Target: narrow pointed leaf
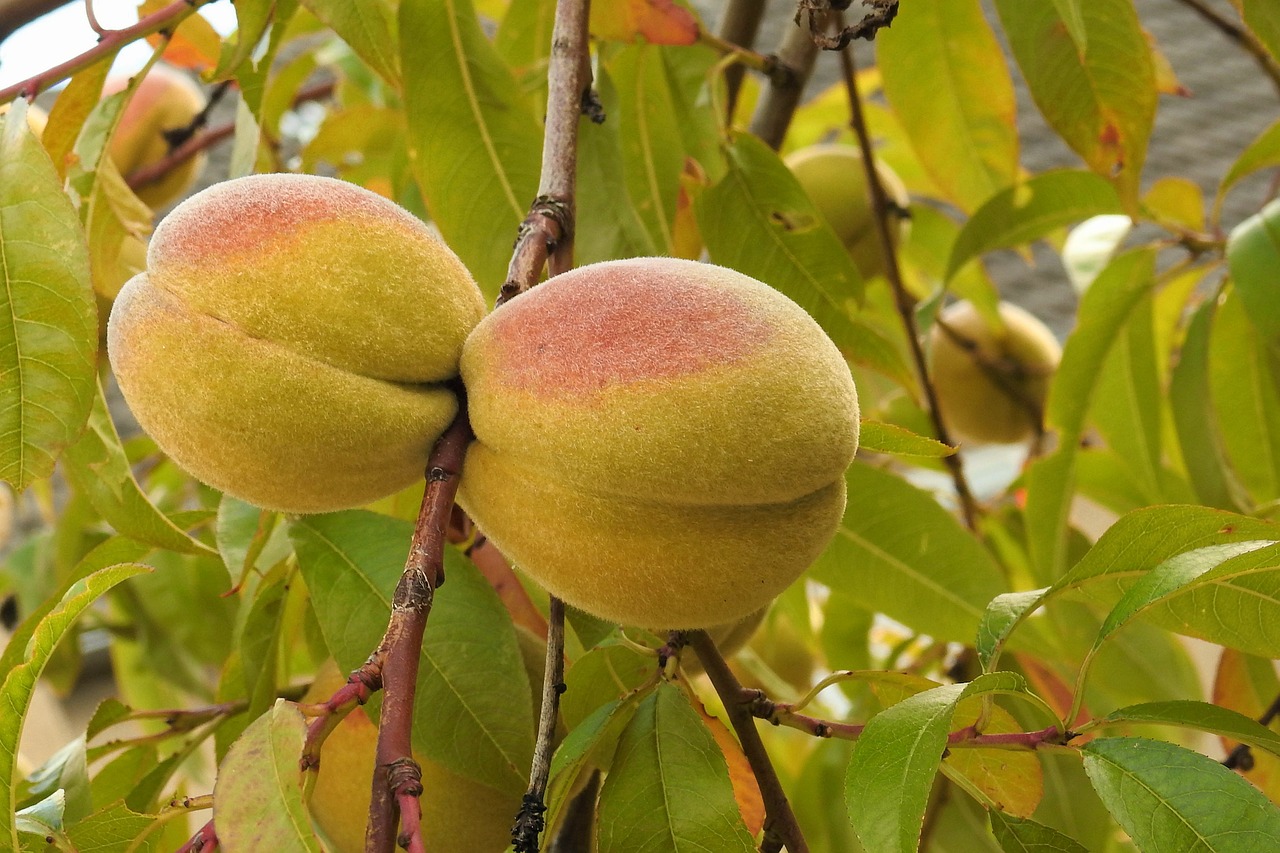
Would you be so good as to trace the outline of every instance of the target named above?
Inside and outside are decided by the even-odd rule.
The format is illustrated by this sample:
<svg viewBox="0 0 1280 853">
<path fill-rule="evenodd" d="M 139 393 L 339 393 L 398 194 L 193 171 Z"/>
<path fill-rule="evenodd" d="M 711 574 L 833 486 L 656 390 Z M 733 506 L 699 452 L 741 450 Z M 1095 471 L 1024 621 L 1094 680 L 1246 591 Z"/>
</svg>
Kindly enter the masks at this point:
<svg viewBox="0 0 1280 853">
<path fill-rule="evenodd" d="M 302 5 L 336 33 L 380 76 L 394 87 L 399 87 L 399 57 L 395 50 L 397 25 L 395 5 L 387 0 L 368 0 L 358 3 L 349 3 L 342 0 L 302 0 Z"/>
<path fill-rule="evenodd" d="M 409 149 L 413 170 L 434 223 L 492 301 L 503 281 L 517 231 L 535 197 L 538 184 L 541 138 L 538 125 L 511 72 L 482 31 L 470 0 L 426 0 L 400 4 L 399 22 L 402 70 L 405 90 Z"/>
<path fill-rule="evenodd" d="M 1271 0 L 1239 0 L 1240 9 L 1245 23 L 1266 47 L 1273 59 L 1280 60 L 1280 8 Z"/>
<path fill-rule="evenodd" d="M 1273 201 L 1257 214 L 1248 218 L 1232 231 L 1228 241 L 1227 256 L 1233 281 L 1250 320 L 1259 330 L 1267 347 L 1273 351 L 1280 350 L 1280 288 L 1276 288 L 1276 272 L 1280 267 L 1280 201 Z"/>
<path fill-rule="evenodd" d="M 602 789 L 599 808 L 599 853 L 702 853 L 713 849 L 719 853 L 750 853 L 756 848 L 739 815 L 723 754 L 679 688 L 663 682 L 654 693 L 643 700 L 621 736 L 611 770 Z"/>
<path fill-rule="evenodd" d="M 939 458 L 953 455 L 957 449 L 931 438 L 919 435 L 897 425 L 864 419 L 860 422 L 859 445 L 860 450 L 916 457 Z"/>
<path fill-rule="evenodd" d="M 1271 848 L 1280 836 L 1280 809 L 1244 779 L 1212 759 L 1169 743 L 1138 738 L 1107 738 L 1094 740 L 1083 747 L 1085 769 L 1098 795 L 1141 851 L 1203 851 L 1207 853 L 1250 853 Z"/>
<path fill-rule="evenodd" d="M 885 95 L 904 127 L 918 157 L 946 198 L 969 213 L 997 192 L 1015 181 L 1018 168 L 1018 141 L 1015 126 L 1016 109 L 1012 82 L 1004 56 L 977 0 L 914 0 L 877 39 L 877 63 L 882 75 Z"/>
<path fill-rule="evenodd" d="M 1188 700 L 1143 703 L 1119 709 L 1102 718 L 1101 724 L 1154 724 L 1175 726 L 1208 732 L 1238 743 L 1244 743 L 1280 757 L 1280 734 L 1239 712 L 1210 703 Z"/>
<path fill-rule="evenodd" d="M 76 213 L 46 152 L 27 126 L 25 104 L 18 103 L 0 121 L 0 439 L 0 479 L 21 491 L 34 481 L 50 475 L 59 453 L 79 436 L 92 406 L 96 378 L 97 314 L 91 287 L 87 245 Z"/>
</svg>

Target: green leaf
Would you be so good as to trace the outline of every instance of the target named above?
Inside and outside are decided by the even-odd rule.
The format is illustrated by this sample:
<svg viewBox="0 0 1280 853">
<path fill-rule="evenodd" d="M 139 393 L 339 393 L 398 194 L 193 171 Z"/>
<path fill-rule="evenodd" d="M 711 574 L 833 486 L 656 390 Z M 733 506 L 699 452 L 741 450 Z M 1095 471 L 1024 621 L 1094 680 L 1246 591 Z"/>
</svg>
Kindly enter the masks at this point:
<svg viewBox="0 0 1280 853">
<path fill-rule="evenodd" d="M 1051 589 L 1045 588 L 1034 590 L 1005 593 L 995 597 L 986 605 L 977 634 L 976 648 L 983 671 L 988 672 L 993 671 L 1009 635 L 1026 617 L 1042 604 Z"/>
<path fill-rule="evenodd" d="M 1257 504 L 1280 499 L 1280 358 L 1276 342 L 1270 346 L 1260 338 L 1259 329 L 1239 288 L 1229 288 L 1218 303 L 1209 342 L 1209 376 L 1210 396 L 1231 467 Z"/>
<path fill-rule="evenodd" d="M 981 544 L 929 495 L 895 475 L 855 461 L 846 473 L 849 501 L 835 539 L 810 570 L 815 579 L 852 598 L 868 610 L 883 613 L 938 640 L 970 641 L 977 629 L 987 602 L 1006 589 L 1003 575 Z"/>
<path fill-rule="evenodd" d="M 1018 818 L 995 810 L 990 810 L 989 814 L 992 830 L 1005 853 L 1089 853 L 1083 845 L 1053 828 L 1029 819 Z"/>
<path fill-rule="evenodd" d="M 629 195 L 623 172 L 622 136 L 617 122 L 609 119 L 598 125 L 585 118 L 579 124 L 579 155 L 577 163 L 577 219 L 575 235 L 575 254 L 579 265 L 618 258 L 651 256 L 656 254 L 655 244 Z M 618 95 L 608 72 L 602 68 L 594 83 L 607 116 L 613 117 L 618 111 Z M 515 4 L 511 9 L 532 8 L 537 4 Z"/>
<path fill-rule="evenodd" d="M 979 208 L 961 230 L 953 247 L 946 275 L 949 280 L 970 260 L 992 250 L 1020 246 L 1047 235 L 1054 230 L 1098 215 L 1122 213 L 1121 204 L 1114 188 L 1106 181 L 1091 173 L 1074 170 L 1056 170 L 1033 177 L 1019 185 L 1002 190 Z"/>
<path fill-rule="evenodd" d="M 864 419 L 860 422 L 859 445 L 860 450 L 917 457 L 938 458 L 949 456 L 957 452 L 955 448 L 929 437 L 919 435 L 905 428 L 893 424 Z"/>
<path fill-rule="evenodd" d="M 165 839 L 159 835 L 167 822 L 188 816 L 186 811 L 177 809 L 162 815 L 141 814 L 131 809 L 122 801 L 116 801 L 69 827 L 67 834 L 77 853 L 129 853 L 158 849 Z"/>
<path fill-rule="evenodd" d="M 237 21 L 237 29 L 231 41 L 223 43 L 218 65 L 214 77 L 225 77 L 235 72 L 251 55 L 269 26 L 276 6 L 276 0 L 238 0 L 235 5 Z"/>
<path fill-rule="evenodd" d="M 96 378 L 97 316 L 91 284 L 87 245 L 76 213 L 49 158 L 26 124 L 26 106 L 19 98 L 0 125 L 0 285 L 0 309 L 5 317 L 0 343 L 0 478 L 19 491 L 52 472 L 57 455 L 79 436 L 92 406 Z"/>
<path fill-rule="evenodd" d="M 1149 293 L 1134 306 L 1123 329 L 1114 341 L 1097 381 L 1091 408 L 1091 418 L 1110 449 L 1115 452 L 1128 478 L 1144 497 L 1144 506 L 1162 502 L 1162 410 L 1164 397 L 1156 361 L 1153 301 Z"/>
<path fill-rule="evenodd" d="M 151 503 L 134 478 L 131 469 L 100 388 L 96 387 L 87 429 L 79 440 L 67 449 L 65 456 L 67 476 L 77 491 L 85 495 L 98 513 L 120 533 L 139 541 L 181 553 L 214 556 L 214 550 L 189 536 Z"/>
<path fill-rule="evenodd" d="M 623 171 L 627 188 L 652 242 L 665 255 L 674 254 L 672 227 L 685 155 L 672 92 L 669 85 L 660 49 L 657 45 L 640 44 L 627 46 L 613 52 L 606 64 L 616 89 L 619 105 L 617 117 L 623 158 Z"/>
<path fill-rule="evenodd" d="M 7 650 L 16 654 L 5 654 L 0 662 L 9 665 L 0 688 L 0 751 L 0 838 L 14 850 L 19 849 L 16 826 L 13 821 L 16 804 L 17 750 L 22 727 L 36 683 L 58 644 L 79 616 L 105 592 L 128 578 L 151 571 L 148 567 L 136 565 L 120 565 L 100 570 L 73 584 L 31 631 L 29 641 L 22 641 L 23 632 L 16 633 Z"/>
<path fill-rule="evenodd" d="M 339 0 L 302 0 L 302 5 L 339 36 L 378 74 L 388 83 L 397 88 L 400 82 L 399 57 L 395 50 L 397 39 L 396 6 L 387 0 L 374 0 L 370 2 L 350 3 Z"/>
<path fill-rule="evenodd" d="M 947 743 L 948 732 L 958 703 L 965 698 L 996 692 L 1025 692 L 1025 682 L 1013 672 L 985 673 L 971 683 L 944 685 L 918 693 L 873 716 L 856 742 L 846 778 L 845 796 L 851 822 L 868 853 L 906 853 L 917 849 L 928 798 Z"/>
<path fill-rule="evenodd" d="M 70 741 L 26 778 L 28 789 L 24 799 L 39 797 L 61 790 L 64 794 L 63 817 L 68 824 L 84 818 L 92 809 L 87 763 L 86 738 L 82 736 Z"/>
<path fill-rule="evenodd" d="M 1136 704 L 1116 710 L 1097 722 L 1098 727 L 1114 724 L 1162 724 L 1204 731 L 1267 751 L 1280 756 L 1280 735 L 1250 717 L 1233 710 L 1205 702 L 1182 700 Z"/>
<path fill-rule="evenodd" d="M 1156 76 L 1151 52 L 1131 0 L 1093 0 L 1064 9 L 1064 3 L 1030 3 L 1019 0 L 997 0 L 996 6 L 1012 50 L 1035 101 L 1048 123 L 1097 175 L 1113 180 L 1129 212 L 1137 210 L 1139 183 L 1157 104 Z M 1084 39 L 1072 35 L 1074 31 L 1083 31 Z"/>
<path fill-rule="evenodd" d="M 632 718 L 640 701 L 650 694 L 645 691 L 635 691 L 620 699 L 599 707 L 578 725 L 572 726 L 553 756 L 550 770 L 547 801 L 548 807 L 547 826 L 556 826 L 578 787 L 578 783 L 582 776 L 597 768 L 607 770 L 610 766 L 621 734 Z"/>
<path fill-rule="evenodd" d="M 1016 110 L 1013 85 L 1003 54 L 977 0 L 916 0 L 894 20 L 894 26 L 878 34 L 876 57 L 883 80 L 884 93 L 906 131 L 916 154 L 946 199 L 969 213 L 997 192 L 1015 181 L 1018 169 L 1018 140 L 1015 126 Z"/>
<path fill-rule="evenodd" d="M 566 690 L 561 700 L 560 711 L 567 727 L 573 730 L 602 706 L 619 699 L 654 676 L 656 669 L 656 658 L 640 654 L 628 646 L 617 644 L 610 644 L 589 651 L 572 662 L 565 675 Z"/>
<path fill-rule="evenodd" d="M 679 688 L 665 682 L 641 702 L 620 738 L 611 771 L 602 788 L 599 806 L 598 853 L 700 853 L 706 851 L 751 853 L 756 848 L 739 815 L 723 754 Z"/>
<path fill-rule="evenodd" d="M 446 584 L 436 593 L 423 641 L 414 724 L 414 749 L 461 775 L 504 791 L 523 792 L 532 755 L 534 719 L 531 692 L 511 620 L 494 591 L 472 565 L 451 548 L 446 550 Z M 342 670 L 355 670 L 376 647 L 389 619 L 391 598 L 407 556 L 412 524 L 361 510 L 295 519 L 290 533 L 326 642 Z"/>
<path fill-rule="evenodd" d="M 307 725 L 297 706 L 284 700 L 278 700 L 271 710 L 257 718 L 242 734 L 222 761 L 214 788 L 214 819 L 220 846 L 230 850 L 268 850 L 290 853 L 297 851 L 322 852 L 303 799 L 302 773 L 299 767 Z"/>
<path fill-rule="evenodd" d="M 1243 491 L 1228 463 L 1222 437 L 1213 410 L 1209 387 L 1209 341 L 1216 305 L 1215 300 L 1207 300 L 1191 315 L 1177 361 L 1172 370 L 1169 387 L 1169 401 L 1183 461 L 1191 484 L 1200 503 L 1222 509 L 1239 510 Z"/>
<path fill-rule="evenodd" d="M 538 188 L 541 142 L 537 121 L 520 95 L 514 77 L 481 30 L 470 0 L 426 0 L 400 4 L 399 26 L 410 156 L 413 169 L 433 221 L 492 301 L 504 280 L 514 239 Z"/>
<path fill-rule="evenodd" d="M 1280 834 L 1280 810 L 1246 780 L 1209 758 L 1169 743 L 1138 738 L 1107 738 L 1094 740 L 1083 747 L 1085 771 L 1105 805 L 1141 851 L 1205 851 L 1209 853 L 1252 853 L 1272 847 Z"/>
<path fill-rule="evenodd" d="M 1221 181 L 1213 205 L 1213 222 L 1219 221 L 1223 202 L 1229 189 L 1243 178 L 1260 170 L 1280 165 L 1280 119 L 1269 126 L 1256 137 L 1237 158 Z"/>
<path fill-rule="evenodd" d="M 1062 252 L 1062 260 L 1071 283 L 1078 294 L 1083 294 L 1110 261 L 1118 247 L 1133 228 L 1135 222 L 1126 215 L 1103 214 L 1086 220 L 1072 230 L 1065 241 Z"/>
<path fill-rule="evenodd" d="M 1261 333 L 1268 348 L 1273 352 L 1280 348 L 1280 288 L 1276 288 L 1276 272 L 1280 267 L 1280 199 L 1271 203 L 1232 230 L 1227 245 L 1227 256 L 1232 278 L 1248 317 Z"/>
<path fill-rule="evenodd" d="M 1280 9 L 1270 0 L 1239 0 L 1239 5 L 1244 22 L 1260 40 L 1274 59 L 1280 59 Z"/>
<path fill-rule="evenodd" d="M 64 824 L 65 792 L 57 789 L 47 797 L 36 803 L 15 813 L 15 825 L 18 832 L 37 835 L 56 836 L 61 834 Z"/>
<path fill-rule="evenodd" d="M 267 574 L 253 591 L 253 599 L 243 612 L 242 623 L 238 626 L 236 647 L 239 652 L 243 677 L 242 693 L 249 701 L 248 714 L 254 718 L 270 708 L 277 694 L 280 647 L 285 605 L 291 573 L 284 564 Z"/>
</svg>

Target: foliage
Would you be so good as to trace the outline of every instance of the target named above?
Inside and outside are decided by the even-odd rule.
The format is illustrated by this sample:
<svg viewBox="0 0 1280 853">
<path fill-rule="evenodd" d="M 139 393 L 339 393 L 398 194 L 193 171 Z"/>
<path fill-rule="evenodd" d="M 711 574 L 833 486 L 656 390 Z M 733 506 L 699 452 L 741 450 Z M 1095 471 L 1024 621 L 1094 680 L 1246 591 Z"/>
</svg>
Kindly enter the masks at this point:
<svg viewBox="0 0 1280 853">
<path fill-rule="evenodd" d="M 912 0 L 876 39 L 877 66 L 856 77 L 876 148 L 910 188 L 914 226 L 899 248 L 904 299 L 882 278 L 864 281 L 777 153 L 744 129 L 770 81 L 753 75 L 731 100 L 723 72 L 734 59 L 759 68 L 760 55 L 729 51 L 683 5 L 657 0 L 595 0 L 591 59 L 604 123 L 580 122 L 576 239 L 579 262 L 649 254 L 702 257 L 767 281 L 807 309 L 845 354 L 862 396 L 864 447 L 846 476 L 850 498 L 838 535 L 805 576 L 777 600 L 755 639 L 731 659 L 737 676 L 773 701 L 751 703 L 779 775 L 813 851 L 1002 850 L 1258 850 L 1280 835 L 1280 686 L 1272 663 L 1280 651 L 1280 320 L 1280 200 L 1238 222 L 1222 221 L 1222 198 L 1243 179 L 1280 164 L 1280 122 L 1244 141 L 1209 206 L 1190 182 L 1143 172 L 1166 65 L 1129 0 L 997 1 L 990 21 L 978 0 Z M 260 510 L 194 482 L 144 438 L 113 424 L 100 333 L 124 248 L 151 228 L 144 207 L 104 154 L 134 87 L 100 101 L 106 60 L 84 63 L 59 96 L 41 138 L 29 129 L 21 99 L 0 120 L 0 419 L 0 471 L 32 523 L 10 544 L 0 583 L 21 616 L 0 662 L 0 848 L 170 850 L 190 836 L 184 796 L 212 792 L 215 825 L 224 849 L 320 850 L 307 816 L 306 721 L 291 703 L 326 658 L 356 669 L 382 637 L 423 486 L 356 511 L 296 518 Z M 231 170 L 328 172 L 378 191 L 435 224 L 493 301 L 537 181 L 554 0 L 241 1 L 238 32 L 223 41 L 196 16 L 152 39 L 159 54 L 239 93 Z M 546 803 L 554 829 L 582 790 L 597 791 L 599 850 L 753 850 L 763 799 L 722 703 L 688 653 L 660 667 L 661 638 L 570 612 L 562 725 Z M 985 472 L 974 526 L 964 524 L 948 447 L 933 431 L 910 337 L 923 339 L 948 294 L 967 298 L 992 317 L 999 297 L 982 264 L 985 254 L 1047 240 L 1084 294 L 1044 411 L 1047 433 L 1017 458 L 960 448 L 971 472 Z M 457 775 L 505 792 L 522 791 L 534 746 L 539 692 L 523 674 L 526 637 L 545 630 L 546 593 L 494 583 L 504 567 L 491 551 L 458 537 L 422 645 L 413 748 Z M 17 749 L 36 679 L 74 685 L 84 637 L 107 635 L 120 698 L 100 706 L 83 737 L 35 769 Z M 1029 175 L 1019 164 L 1013 64 L 1049 125 L 1080 158 L 1079 167 Z M 843 83 L 798 108 L 783 152 L 822 140 L 855 141 Z M 1242 43 L 1270 74 L 1280 65 L 1280 27 L 1267 2 L 1238 2 Z M 1188 648 L 1220 650 L 1204 694 Z"/>
</svg>

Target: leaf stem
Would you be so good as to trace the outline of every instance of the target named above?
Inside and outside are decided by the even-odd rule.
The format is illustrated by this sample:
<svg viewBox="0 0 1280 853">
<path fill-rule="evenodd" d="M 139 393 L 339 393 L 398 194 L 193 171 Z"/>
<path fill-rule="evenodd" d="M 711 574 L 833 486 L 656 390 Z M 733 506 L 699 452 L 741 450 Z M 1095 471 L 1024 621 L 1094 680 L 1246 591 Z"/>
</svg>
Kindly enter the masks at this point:
<svg viewBox="0 0 1280 853">
<path fill-rule="evenodd" d="M 904 327 L 912 358 L 937 439 L 944 444 L 955 446 L 941 414 L 936 391 L 931 380 L 916 321 L 914 301 L 905 286 L 890 232 L 889 207 L 888 198 L 875 166 L 874 153 L 856 84 L 856 63 L 851 49 L 846 45 L 840 51 L 851 116 L 851 126 L 857 138 L 862 157 L 862 163 L 874 209 L 877 238 L 885 261 L 885 272 L 895 295 L 894 302 Z M 951 475 L 966 525 L 976 531 L 979 510 L 964 473 L 962 462 L 957 453 L 942 458 Z M 842 17 L 837 16 L 837 22 L 842 24 Z"/>
<path fill-rule="evenodd" d="M 809 848 L 757 730 L 749 703 L 744 701 L 745 690 L 730 670 L 722 655 L 704 630 L 687 632 L 688 644 L 693 648 L 721 699 L 760 789 L 766 811 L 764 826 L 765 839 L 761 847 L 762 853 L 779 851 L 784 844 L 789 853 L 808 853 Z"/>
</svg>

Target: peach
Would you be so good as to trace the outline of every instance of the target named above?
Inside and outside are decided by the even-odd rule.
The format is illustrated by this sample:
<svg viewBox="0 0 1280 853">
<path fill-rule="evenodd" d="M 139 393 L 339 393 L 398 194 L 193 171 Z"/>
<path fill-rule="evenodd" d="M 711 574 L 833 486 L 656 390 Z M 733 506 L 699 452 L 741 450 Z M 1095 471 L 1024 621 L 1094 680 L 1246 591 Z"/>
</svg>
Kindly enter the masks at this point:
<svg viewBox="0 0 1280 853">
<path fill-rule="evenodd" d="M 555 595 L 602 618 L 642 627 L 697 628 L 732 622 L 764 606 L 803 571 L 830 541 L 846 501 L 843 473 L 855 454 L 858 434 L 857 396 L 847 365 L 836 347 L 804 310 L 773 288 L 730 269 L 678 259 L 643 258 L 590 265 L 561 275 L 508 303 L 480 323 L 465 344 L 461 365 L 476 441 L 468 452 L 458 500 L 503 552 Z"/>
<path fill-rule="evenodd" d="M 380 196 L 339 180 L 301 175 L 258 175 L 218 184 L 186 200 L 159 224 L 147 250 L 147 270 L 126 283 L 115 301 L 107 328 L 110 360 L 125 398 L 140 424 L 177 463 L 203 482 L 260 506 L 290 512 L 321 512 L 361 505 L 400 490 L 422 476 L 431 447 L 458 410 L 452 387 L 464 339 L 485 312 L 482 296 L 464 266 L 417 218 Z"/>
<path fill-rule="evenodd" d="M 1015 443 L 1032 437 L 1038 431 L 1037 415 L 1043 408 L 1053 375 L 1061 357 L 1061 347 L 1051 331 L 1033 315 L 1010 303 L 1000 303 L 998 310 L 1004 324 L 1003 330 L 993 329 L 972 304 L 964 300 L 947 308 L 940 316 L 945 325 L 973 349 L 936 324 L 931 330 L 931 371 L 944 421 L 957 437 L 976 443 Z M 1002 374 L 999 382 L 993 375 L 992 370 Z"/>
<path fill-rule="evenodd" d="M 172 146 L 164 133 L 187 127 L 206 106 L 207 100 L 201 88 L 186 74 L 164 65 L 155 65 L 139 84 L 122 114 L 109 144 L 108 153 L 121 174 L 127 177 L 130 173 L 159 161 L 170 153 Z M 182 197 L 190 188 L 203 169 L 205 158 L 203 152 L 170 170 L 162 177 L 137 189 L 137 196 L 152 209 L 163 208 Z M 129 78 L 113 77 L 105 85 L 104 94 L 112 94 L 125 89 Z"/>
<path fill-rule="evenodd" d="M 843 243 L 864 280 L 884 274 L 885 260 L 875 227 L 874 212 L 859 148 L 846 144 L 828 143 L 815 145 L 793 152 L 785 161 L 812 201 Z M 897 174 L 885 164 L 877 162 L 876 168 L 881 184 L 898 211 L 891 212 L 890 236 L 895 247 L 908 230 L 909 220 L 899 212 L 907 209 L 910 199 L 905 186 Z"/>
</svg>

